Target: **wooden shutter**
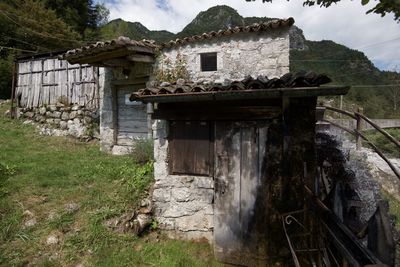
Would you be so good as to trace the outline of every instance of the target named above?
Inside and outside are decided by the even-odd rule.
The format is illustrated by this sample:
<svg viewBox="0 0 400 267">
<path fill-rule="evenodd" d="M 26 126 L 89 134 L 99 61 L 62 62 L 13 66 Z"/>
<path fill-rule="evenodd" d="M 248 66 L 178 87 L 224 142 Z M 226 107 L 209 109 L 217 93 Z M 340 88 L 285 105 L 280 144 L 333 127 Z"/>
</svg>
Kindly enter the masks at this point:
<svg viewBox="0 0 400 267">
<path fill-rule="evenodd" d="M 213 167 L 213 153 L 212 128 L 210 122 L 192 121 L 172 121 L 170 124 L 170 133 L 169 160 L 170 172 L 173 174 L 186 174 L 210 176 L 212 175 Z"/>
</svg>

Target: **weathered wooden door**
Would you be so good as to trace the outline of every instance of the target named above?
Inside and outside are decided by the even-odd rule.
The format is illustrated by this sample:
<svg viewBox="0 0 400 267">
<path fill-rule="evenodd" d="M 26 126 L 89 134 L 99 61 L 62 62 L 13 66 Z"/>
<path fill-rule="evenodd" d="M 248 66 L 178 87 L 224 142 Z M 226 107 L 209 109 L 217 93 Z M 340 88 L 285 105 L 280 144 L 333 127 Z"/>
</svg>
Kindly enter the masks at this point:
<svg viewBox="0 0 400 267">
<path fill-rule="evenodd" d="M 139 88 L 143 88 L 146 86 L 145 85 L 137 85 L 125 87 L 117 88 L 116 94 L 117 100 L 117 112 L 116 117 L 117 125 L 118 129 L 116 139 L 116 144 L 124 146 L 132 146 L 135 140 L 139 138 L 146 138 L 148 131 L 147 126 L 147 122 L 146 105 L 142 103 L 132 102 L 128 100 L 131 93 Z"/>
<path fill-rule="evenodd" d="M 260 192 L 262 188 L 261 175 L 265 158 L 265 153 L 268 125 L 266 121 L 248 121 L 244 122 L 216 122 L 215 184 L 214 251 L 217 259 L 222 262 L 247 266 L 265 266 L 267 258 L 266 247 L 266 211 L 264 203 L 264 197 Z"/>
</svg>

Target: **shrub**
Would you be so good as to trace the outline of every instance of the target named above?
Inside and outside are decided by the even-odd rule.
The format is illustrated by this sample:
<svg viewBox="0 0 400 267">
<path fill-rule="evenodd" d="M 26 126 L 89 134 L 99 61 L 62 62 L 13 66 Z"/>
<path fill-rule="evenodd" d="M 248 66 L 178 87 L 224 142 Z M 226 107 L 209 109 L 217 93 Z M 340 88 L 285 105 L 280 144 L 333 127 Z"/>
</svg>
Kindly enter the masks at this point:
<svg viewBox="0 0 400 267">
<path fill-rule="evenodd" d="M 149 139 L 140 139 L 136 140 L 133 146 L 133 156 L 136 163 L 143 164 L 150 162 L 152 162 L 154 157 L 153 147 L 153 140 Z"/>
</svg>

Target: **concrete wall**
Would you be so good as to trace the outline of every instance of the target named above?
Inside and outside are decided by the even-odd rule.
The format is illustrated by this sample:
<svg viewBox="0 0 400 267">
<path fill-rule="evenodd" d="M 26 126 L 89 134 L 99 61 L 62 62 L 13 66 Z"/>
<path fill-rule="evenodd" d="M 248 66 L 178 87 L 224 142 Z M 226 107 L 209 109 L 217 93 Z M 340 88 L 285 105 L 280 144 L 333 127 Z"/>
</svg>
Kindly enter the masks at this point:
<svg viewBox="0 0 400 267">
<path fill-rule="evenodd" d="M 156 120 L 153 125 L 154 151 L 155 162 L 154 167 L 155 185 L 154 183 L 153 200 L 155 209 L 154 213 L 160 228 L 166 230 L 169 235 L 174 238 L 193 239 L 197 240 L 201 239 L 205 239 L 212 243 L 213 227 L 213 208 L 214 186 L 212 177 L 181 175 L 170 175 L 168 169 L 168 142 L 167 137 L 168 131 L 167 122 L 164 120 Z"/>
<path fill-rule="evenodd" d="M 398 119 L 371 119 L 371 121 L 372 121 L 380 127 L 383 128 L 400 128 L 400 120 Z M 350 119 L 328 119 L 331 121 L 337 123 L 342 126 L 352 129 L 356 129 L 356 120 Z M 365 122 L 363 122 L 362 127 L 365 130 L 374 129 L 371 125 Z"/>
<path fill-rule="evenodd" d="M 192 43 L 163 50 L 164 55 L 174 62 L 178 53 L 185 56 L 187 61 L 187 69 L 193 81 L 202 79 L 215 81 L 223 83 L 225 79 L 242 79 L 249 74 L 255 78 L 260 75 L 265 75 L 270 78 L 277 77 L 289 72 L 289 34 L 287 29 L 285 30 L 278 30 L 270 32 L 242 33 L 235 35 Z M 200 53 L 217 52 L 217 71 L 201 72 Z"/>
</svg>

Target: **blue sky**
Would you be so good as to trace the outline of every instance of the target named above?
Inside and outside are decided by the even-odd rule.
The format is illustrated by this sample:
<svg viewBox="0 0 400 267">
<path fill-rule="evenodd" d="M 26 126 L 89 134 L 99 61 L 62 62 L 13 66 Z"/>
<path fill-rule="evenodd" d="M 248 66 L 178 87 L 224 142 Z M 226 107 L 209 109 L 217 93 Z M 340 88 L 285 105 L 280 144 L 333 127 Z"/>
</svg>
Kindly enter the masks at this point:
<svg viewBox="0 0 400 267">
<path fill-rule="evenodd" d="M 247 2 L 243 0 L 106 0 L 105 4 L 110 10 L 110 19 L 120 18 L 133 22 L 138 21 L 151 30 L 167 30 L 173 32 L 178 32 L 193 19 L 198 13 L 216 5 L 228 5 L 234 8 L 243 16 L 261 16 L 285 18 L 294 16 L 296 25 L 302 29 L 307 39 L 312 40 L 330 40 L 364 52 L 374 63 L 380 69 L 400 71 L 400 25 L 394 21 L 392 15 L 384 17 L 374 14 L 365 14 L 375 1 L 370 1 L 369 6 L 362 6 L 359 0 L 353 1 L 343 0 L 329 8 L 307 7 L 302 6 L 303 1 L 295 0 L 288 1 L 284 0 L 275 0 L 271 3 L 262 3 L 262 0 L 257 0 L 253 2 Z"/>
</svg>

